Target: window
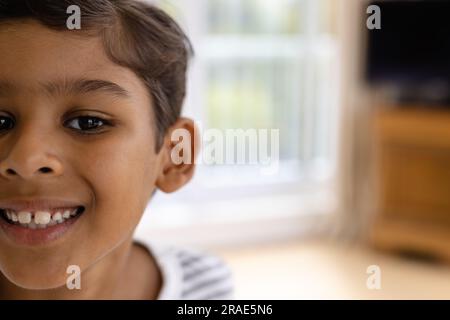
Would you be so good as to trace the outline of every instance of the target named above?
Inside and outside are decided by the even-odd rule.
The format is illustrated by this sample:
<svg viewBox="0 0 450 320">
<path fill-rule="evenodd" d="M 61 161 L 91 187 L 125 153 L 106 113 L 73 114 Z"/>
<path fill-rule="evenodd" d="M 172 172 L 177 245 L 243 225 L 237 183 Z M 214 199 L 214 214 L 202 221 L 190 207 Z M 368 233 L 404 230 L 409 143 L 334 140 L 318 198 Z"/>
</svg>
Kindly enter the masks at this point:
<svg viewBox="0 0 450 320">
<path fill-rule="evenodd" d="M 196 55 L 190 69 L 188 95 L 185 105 L 185 114 L 199 120 L 203 129 L 214 128 L 222 130 L 239 128 L 244 129 L 279 129 L 279 171 L 272 175 L 261 175 L 259 167 L 254 165 L 231 165 L 199 166 L 193 182 L 180 192 L 169 196 L 158 193 L 153 202 L 159 208 L 179 202 L 182 206 L 172 208 L 186 212 L 186 203 L 224 201 L 288 193 L 303 193 L 313 187 L 328 188 L 332 185 L 336 169 L 337 87 L 336 0 L 158 0 L 154 2 L 174 17 L 185 30 L 193 42 Z"/>
</svg>

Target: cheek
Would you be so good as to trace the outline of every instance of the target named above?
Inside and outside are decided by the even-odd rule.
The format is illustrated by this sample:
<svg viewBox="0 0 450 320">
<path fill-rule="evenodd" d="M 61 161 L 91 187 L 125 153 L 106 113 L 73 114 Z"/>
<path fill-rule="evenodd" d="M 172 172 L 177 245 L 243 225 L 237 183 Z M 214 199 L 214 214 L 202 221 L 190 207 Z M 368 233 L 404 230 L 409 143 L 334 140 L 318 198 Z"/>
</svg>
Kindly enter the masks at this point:
<svg viewBox="0 0 450 320">
<path fill-rule="evenodd" d="M 88 226 L 90 236 L 97 237 L 100 233 L 105 241 L 111 242 L 129 236 L 138 223 L 154 188 L 158 170 L 157 159 L 150 139 L 145 136 L 130 136 L 125 137 L 115 137 L 105 138 L 89 145 L 90 152 L 84 152 L 82 174 L 90 186 L 93 199 L 91 214 L 87 217 L 89 221 Z"/>
</svg>

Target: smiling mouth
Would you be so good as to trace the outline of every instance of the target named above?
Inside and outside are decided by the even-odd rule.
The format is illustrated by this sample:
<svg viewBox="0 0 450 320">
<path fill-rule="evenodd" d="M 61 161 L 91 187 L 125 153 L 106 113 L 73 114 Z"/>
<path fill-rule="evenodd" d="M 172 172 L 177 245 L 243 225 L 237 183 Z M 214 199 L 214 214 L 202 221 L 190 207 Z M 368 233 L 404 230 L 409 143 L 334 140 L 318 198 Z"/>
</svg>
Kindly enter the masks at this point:
<svg viewBox="0 0 450 320">
<path fill-rule="evenodd" d="M 45 229 L 65 222 L 77 218 L 85 212 L 85 206 L 76 206 L 78 207 L 66 208 L 60 208 L 45 210 L 33 211 L 23 211 L 17 212 L 11 209 L 0 208 L 0 216 L 9 224 L 23 227 L 29 229 Z"/>
</svg>

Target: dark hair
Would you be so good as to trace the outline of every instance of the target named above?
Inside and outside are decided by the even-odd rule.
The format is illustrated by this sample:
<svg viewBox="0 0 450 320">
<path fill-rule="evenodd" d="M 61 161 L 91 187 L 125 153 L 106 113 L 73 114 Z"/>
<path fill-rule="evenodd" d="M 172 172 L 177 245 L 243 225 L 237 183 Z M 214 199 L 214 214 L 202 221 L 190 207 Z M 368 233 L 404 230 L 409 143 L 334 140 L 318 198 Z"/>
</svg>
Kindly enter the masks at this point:
<svg viewBox="0 0 450 320">
<path fill-rule="evenodd" d="M 186 93 L 186 75 L 188 63 L 194 52 L 192 45 L 187 36 L 175 21 L 163 11 L 152 5 L 133 0 L 0 0 L 0 23 L 21 19 L 33 19 L 52 29 L 61 30 L 67 30 L 66 22 L 70 15 L 67 11 L 68 6 L 77 5 L 81 10 L 81 32 L 91 36 L 100 36 L 107 54 L 114 63 L 131 69 L 145 84 L 153 98 L 156 123 L 157 152 L 162 145 L 164 137 L 168 128 L 175 123 L 180 116 L 183 103 Z"/>
</svg>

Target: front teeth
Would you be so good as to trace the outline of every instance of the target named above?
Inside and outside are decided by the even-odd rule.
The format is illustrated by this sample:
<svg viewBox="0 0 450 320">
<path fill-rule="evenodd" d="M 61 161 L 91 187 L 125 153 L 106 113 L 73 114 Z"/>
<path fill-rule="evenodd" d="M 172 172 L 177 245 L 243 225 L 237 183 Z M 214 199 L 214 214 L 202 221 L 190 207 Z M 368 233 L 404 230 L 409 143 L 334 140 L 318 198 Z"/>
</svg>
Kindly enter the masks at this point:
<svg viewBox="0 0 450 320">
<path fill-rule="evenodd" d="M 42 211 L 38 211 L 34 213 L 23 211 L 17 213 L 11 210 L 6 210 L 6 215 L 9 220 L 15 223 L 19 223 L 21 226 L 32 229 L 40 228 L 41 229 L 48 227 L 53 226 L 59 223 L 62 223 L 72 217 L 77 215 L 77 209 L 70 209 L 58 211 L 52 216 L 50 212 Z"/>
<path fill-rule="evenodd" d="M 27 224 L 31 222 L 32 218 L 32 216 L 30 212 L 23 212 L 23 211 L 18 213 L 18 219 L 19 223 L 23 224 Z"/>
<path fill-rule="evenodd" d="M 49 223 L 52 219 L 51 218 L 51 214 L 48 212 L 41 211 L 37 211 L 35 214 L 35 218 L 34 219 L 36 224 L 40 224 L 45 225 Z"/>
</svg>

